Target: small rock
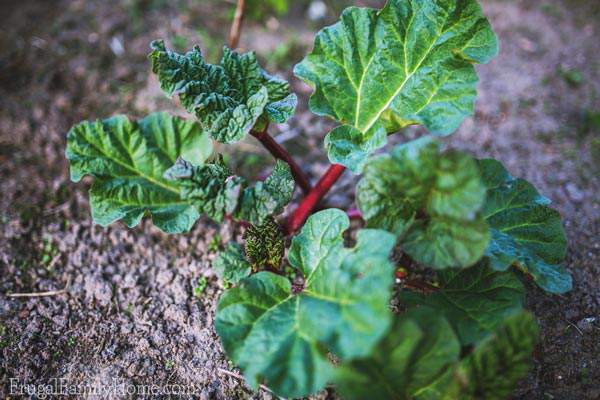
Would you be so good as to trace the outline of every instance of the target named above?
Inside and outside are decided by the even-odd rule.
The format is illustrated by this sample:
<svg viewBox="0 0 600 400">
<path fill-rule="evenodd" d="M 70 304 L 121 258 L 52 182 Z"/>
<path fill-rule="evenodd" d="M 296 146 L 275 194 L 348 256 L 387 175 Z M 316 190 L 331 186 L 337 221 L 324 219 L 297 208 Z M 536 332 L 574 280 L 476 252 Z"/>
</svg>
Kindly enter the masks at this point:
<svg viewBox="0 0 600 400">
<path fill-rule="evenodd" d="M 585 195 L 576 185 L 572 183 L 568 183 L 566 186 L 566 191 L 570 199 L 575 202 L 581 202 L 585 199 Z"/>
<path fill-rule="evenodd" d="M 311 3 L 308 10 L 308 18 L 312 21 L 316 21 L 324 18 L 327 14 L 327 7 L 326 5 L 323 1 L 317 0 L 312 2 Z"/>
</svg>

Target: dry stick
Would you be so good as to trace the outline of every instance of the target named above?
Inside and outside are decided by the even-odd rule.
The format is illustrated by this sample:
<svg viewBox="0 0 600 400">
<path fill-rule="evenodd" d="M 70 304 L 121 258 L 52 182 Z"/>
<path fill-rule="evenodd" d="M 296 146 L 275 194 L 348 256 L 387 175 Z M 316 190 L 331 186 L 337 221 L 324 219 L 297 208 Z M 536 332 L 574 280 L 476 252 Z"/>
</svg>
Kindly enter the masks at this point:
<svg viewBox="0 0 600 400">
<path fill-rule="evenodd" d="M 290 235 L 294 234 L 303 224 L 322 198 L 328 193 L 331 188 L 344 172 L 346 168 L 339 164 L 333 164 L 330 167 L 319 181 L 302 201 L 298 207 L 290 217 L 288 221 L 287 232 Z"/>
<path fill-rule="evenodd" d="M 243 382 L 245 382 L 245 378 L 238 374 L 222 368 L 218 368 L 218 371 L 224 374 L 239 380 Z M 278 398 L 279 398 L 274 392 L 264 385 L 260 384 L 259 387 L 263 390 L 267 392 L 272 394 Z"/>
<path fill-rule="evenodd" d="M 6 294 L 7 297 L 16 298 L 29 298 L 42 297 L 53 296 L 62 294 L 66 293 L 67 290 L 70 285 L 70 277 L 63 289 L 50 291 L 30 293 L 16 293 Z"/>
<path fill-rule="evenodd" d="M 234 51 L 238 46 L 241 33 L 241 28 L 243 20 L 244 14 L 245 4 L 245 0 L 238 0 L 237 3 L 234 19 L 230 30 L 229 41 L 229 47 Z"/>
<path fill-rule="evenodd" d="M 404 284 L 405 287 L 412 289 L 420 290 L 426 293 L 430 293 L 438 291 L 440 288 L 430 284 L 424 281 L 415 279 L 411 279 L 409 280 L 405 280 L 403 284 Z"/>
<path fill-rule="evenodd" d="M 305 194 L 309 193 L 311 189 L 310 183 L 307 177 L 297 163 L 293 159 L 290 154 L 269 135 L 267 131 L 267 126 L 263 131 L 259 132 L 255 131 L 250 131 L 251 135 L 261 142 L 262 145 L 276 158 L 285 161 L 290 167 L 292 175 Z"/>
</svg>

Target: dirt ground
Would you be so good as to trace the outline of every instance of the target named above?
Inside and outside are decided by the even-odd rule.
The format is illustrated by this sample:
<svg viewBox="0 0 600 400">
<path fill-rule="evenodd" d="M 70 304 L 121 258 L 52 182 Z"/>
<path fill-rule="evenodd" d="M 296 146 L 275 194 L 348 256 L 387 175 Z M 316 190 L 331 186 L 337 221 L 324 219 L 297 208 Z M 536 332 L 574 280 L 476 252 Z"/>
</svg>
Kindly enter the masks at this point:
<svg viewBox="0 0 600 400">
<path fill-rule="evenodd" d="M 189 235 L 166 236 L 146 222 L 133 231 L 118 223 L 106 229 L 91 224 L 86 192 L 90 182 L 70 184 L 64 152 L 66 132 L 73 123 L 123 112 L 137 118 L 157 109 L 177 110 L 160 92 L 146 57 L 150 40 L 164 37 L 178 48 L 198 43 L 215 59 L 228 26 L 232 4 L 218 1 L 104 0 L 2 0 L 0 10 L 0 398 L 9 398 L 11 378 L 34 384 L 47 383 L 53 378 L 89 385 L 116 382 L 131 385 L 196 385 L 198 395 L 181 398 L 222 399 L 268 399 L 273 397 L 263 389 L 255 393 L 225 371 L 236 371 L 223 353 L 213 327 L 215 305 L 223 289 L 209 266 L 220 246 L 239 234 L 235 227 L 201 220 Z M 569 240 L 567 265 L 574 278 L 574 290 L 562 296 L 549 296 L 531 286 L 527 303 L 541 325 L 542 338 L 531 374 L 520 384 L 514 399 L 600 399 L 600 40 L 600 3 L 581 0 L 486 0 L 482 4 L 501 40 L 501 55 L 489 65 L 480 67 L 480 94 L 474 118 L 469 118 L 448 143 L 477 155 L 500 158 L 516 176 L 528 178 L 562 213 Z M 309 22 L 302 1 L 292 7 L 289 17 L 268 17 L 248 23 L 241 44 L 256 49 L 269 68 L 289 77 L 290 68 L 309 49 L 315 29 L 330 19 L 343 2 L 337 1 L 324 21 Z M 301 107 L 294 121 L 279 128 L 278 141 L 306 158 L 305 169 L 315 180 L 328 165 L 321 152 L 323 136 L 332 125 L 306 112 L 308 88 L 293 78 L 294 90 L 301 95 Z M 250 140 L 233 147 L 231 160 L 236 170 L 262 174 L 272 161 Z M 336 186 L 328 205 L 347 206 L 353 202 L 353 177 L 347 176 Z M 7 297 L 9 293 L 58 291 L 54 296 L 31 298 Z M 332 391 L 321 393 L 320 398 L 333 398 Z M 89 398 L 115 398 L 100 394 Z M 420 134 L 417 128 L 406 135 Z"/>
</svg>

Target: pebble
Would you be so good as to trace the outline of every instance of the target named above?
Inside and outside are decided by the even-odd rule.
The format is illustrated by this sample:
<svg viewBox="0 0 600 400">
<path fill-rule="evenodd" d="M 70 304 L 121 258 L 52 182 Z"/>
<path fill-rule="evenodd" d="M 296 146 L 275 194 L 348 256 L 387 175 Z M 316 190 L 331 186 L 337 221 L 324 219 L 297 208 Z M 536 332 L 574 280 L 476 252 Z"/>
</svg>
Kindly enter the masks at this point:
<svg viewBox="0 0 600 400">
<path fill-rule="evenodd" d="M 575 184 L 571 183 L 568 183 L 565 188 L 568 195 L 571 200 L 575 202 L 581 202 L 584 200 L 585 196 L 584 192 L 578 188 Z"/>
</svg>

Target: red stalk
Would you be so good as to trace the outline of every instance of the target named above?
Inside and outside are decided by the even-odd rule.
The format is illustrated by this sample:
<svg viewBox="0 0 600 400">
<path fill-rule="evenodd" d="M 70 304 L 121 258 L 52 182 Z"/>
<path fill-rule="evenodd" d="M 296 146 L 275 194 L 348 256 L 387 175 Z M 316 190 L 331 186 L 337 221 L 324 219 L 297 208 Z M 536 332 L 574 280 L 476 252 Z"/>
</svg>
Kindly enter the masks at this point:
<svg viewBox="0 0 600 400">
<path fill-rule="evenodd" d="M 288 221 L 287 234 L 294 234 L 303 224 L 322 198 L 326 195 L 331 188 L 344 172 L 346 168 L 339 164 L 333 164 L 314 187 L 310 191 L 302 201 L 298 207 L 290 217 Z"/>
<path fill-rule="evenodd" d="M 301 188 L 305 194 L 309 193 L 311 189 L 311 185 L 307 177 L 296 162 L 293 159 L 289 153 L 270 136 L 265 128 L 262 132 L 252 131 L 250 132 L 275 158 L 283 160 L 290 166 L 291 172 L 296 182 Z"/>
</svg>

